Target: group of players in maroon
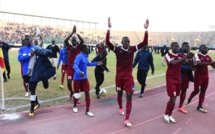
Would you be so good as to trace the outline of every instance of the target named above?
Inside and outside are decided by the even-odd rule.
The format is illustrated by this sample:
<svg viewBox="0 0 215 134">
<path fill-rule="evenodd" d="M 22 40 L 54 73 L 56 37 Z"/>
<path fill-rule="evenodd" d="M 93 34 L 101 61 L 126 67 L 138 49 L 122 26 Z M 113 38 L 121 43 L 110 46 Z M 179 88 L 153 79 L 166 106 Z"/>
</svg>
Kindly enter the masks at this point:
<svg viewBox="0 0 215 134">
<path fill-rule="evenodd" d="M 170 98 L 167 104 L 166 109 L 164 116 L 164 120 L 168 123 L 172 122 L 174 123 L 177 121 L 173 118 L 172 113 L 175 105 L 176 97 L 180 95 L 180 102 L 178 110 L 184 113 L 188 113 L 182 106 L 185 99 L 187 89 L 189 85 L 189 81 L 194 81 L 194 90 L 191 94 L 188 100 L 187 105 L 190 103 L 192 98 L 200 92 L 199 100 L 199 104 L 197 110 L 204 112 L 208 112 L 202 106 L 205 97 L 205 93 L 208 85 L 208 65 L 211 65 L 214 69 L 215 64 L 207 53 L 209 51 L 205 45 L 201 45 L 199 49 L 199 53 L 195 55 L 190 51 L 190 47 L 188 43 L 183 43 L 182 48 L 182 53 L 179 53 L 179 44 L 176 42 L 172 42 L 171 45 L 172 53 L 168 53 L 165 55 L 168 67 L 166 73 L 166 85 L 167 93 Z M 132 107 L 132 97 L 134 90 L 134 79 L 132 75 L 132 65 L 134 53 L 139 50 L 144 46 L 148 45 L 148 34 L 147 30 L 149 25 L 148 19 L 144 25 L 145 30 L 145 34 L 142 42 L 135 46 L 130 46 L 130 42 L 129 37 L 123 37 L 121 42 L 123 47 L 117 47 L 113 45 L 110 41 L 110 34 L 111 22 L 109 17 L 108 19 L 108 26 L 109 28 L 106 35 L 106 44 L 110 50 L 112 50 L 116 55 L 117 62 L 116 65 L 116 75 L 115 79 L 117 95 L 117 100 L 119 107 L 119 111 L 118 111 L 120 115 L 125 115 L 124 125 L 130 127 L 132 125 L 129 120 L 130 115 Z M 74 74 L 73 64 L 76 56 L 80 53 L 80 46 L 84 44 L 83 39 L 77 34 L 80 41 L 79 44 L 73 35 L 77 33 L 74 30 L 65 40 L 65 44 L 68 49 L 68 67 L 63 67 L 67 72 L 67 86 L 70 91 L 70 97 L 74 96 L 73 95 L 72 82 Z M 123 89 L 126 93 L 126 109 L 124 113 L 124 111 L 122 103 Z M 194 78 L 191 78 L 193 70 L 195 70 Z M 67 42 L 71 39 L 71 44 Z M 185 70 L 183 72 L 182 70 L 184 66 Z M 87 98 L 86 101 L 90 101 Z"/>
</svg>

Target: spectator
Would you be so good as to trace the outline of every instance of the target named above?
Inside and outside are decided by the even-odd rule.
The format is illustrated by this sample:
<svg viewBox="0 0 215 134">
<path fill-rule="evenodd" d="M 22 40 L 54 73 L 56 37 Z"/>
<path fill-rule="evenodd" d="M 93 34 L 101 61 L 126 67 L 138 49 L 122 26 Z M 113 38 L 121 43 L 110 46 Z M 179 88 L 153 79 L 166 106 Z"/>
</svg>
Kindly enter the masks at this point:
<svg viewBox="0 0 215 134">
<path fill-rule="evenodd" d="M 133 65 L 133 67 L 134 69 L 137 63 L 138 63 L 137 79 L 140 84 L 141 84 L 141 88 L 139 96 L 141 99 L 143 96 L 144 91 L 146 84 L 146 79 L 150 66 L 151 68 L 151 74 L 154 74 L 154 69 L 153 58 L 152 54 L 149 50 L 148 48 L 147 50 L 147 46 L 144 46 L 141 50 L 140 49 L 136 55 Z"/>
</svg>

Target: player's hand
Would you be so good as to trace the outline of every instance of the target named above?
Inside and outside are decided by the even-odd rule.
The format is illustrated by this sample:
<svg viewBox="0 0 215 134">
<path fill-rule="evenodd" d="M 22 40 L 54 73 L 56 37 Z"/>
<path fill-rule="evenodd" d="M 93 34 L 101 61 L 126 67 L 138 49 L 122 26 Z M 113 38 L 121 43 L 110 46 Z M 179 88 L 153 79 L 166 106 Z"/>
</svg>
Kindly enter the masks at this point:
<svg viewBox="0 0 215 134">
<path fill-rule="evenodd" d="M 144 24 L 144 28 L 147 29 L 148 29 L 149 23 L 149 19 L 146 19 L 146 23 Z"/>
<path fill-rule="evenodd" d="M 103 61 L 98 61 L 98 65 L 101 66 L 99 65 L 103 65 Z"/>
<path fill-rule="evenodd" d="M 111 28 L 112 26 L 111 21 L 109 16 L 108 18 L 108 28 Z"/>
<path fill-rule="evenodd" d="M 154 71 L 151 71 L 151 74 L 154 75 Z"/>
<path fill-rule="evenodd" d="M 73 29 L 73 33 L 74 33 L 78 32 L 76 30 L 76 26 L 74 25 Z"/>
<path fill-rule="evenodd" d="M 83 79 L 84 77 L 84 72 L 79 72 L 79 77 L 80 75 Z"/>
<path fill-rule="evenodd" d="M 191 52 L 186 55 L 188 57 L 186 58 L 192 59 L 194 57 L 194 53 Z"/>
<path fill-rule="evenodd" d="M 190 66 L 190 68 L 192 71 L 196 71 L 196 68 L 192 66 Z"/>
<path fill-rule="evenodd" d="M 35 55 L 35 51 L 31 51 L 30 55 L 31 57 Z"/>
</svg>

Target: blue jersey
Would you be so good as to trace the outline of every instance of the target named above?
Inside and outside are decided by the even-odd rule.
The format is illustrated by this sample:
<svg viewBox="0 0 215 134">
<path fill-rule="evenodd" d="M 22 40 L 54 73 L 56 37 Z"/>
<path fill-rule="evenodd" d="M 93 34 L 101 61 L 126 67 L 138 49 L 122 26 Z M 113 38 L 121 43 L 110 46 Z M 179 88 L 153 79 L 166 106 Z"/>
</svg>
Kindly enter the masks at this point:
<svg viewBox="0 0 215 134">
<path fill-rule="evenodd" d="M 92 63 L 88 61 L 88 55 L 82 52 L 81 53 L 77 55 L 74 62 L 73 67 L 75 71 L 74 76 L 74 80 L 81 80 L 86 79 L 88 78 L 87 73 L 87 66 L 97 66 L 98 64 L 98 62 L 92 62 Z M 81 72 L 85 73 L 84 74 L 84 78 L 83 78 L 78 74 Z"/>
<path fill-rule="evenodd" d="M 27 45 L 25 46 L 20 47 L 20 48 L 18 52 L 18 61 L 21 62 L 22 66 L 22 75 L 29 75 L 27 74 L 28 70 L 28 65 L 31 57 L 30 54 L 33 50 L 36 50 L 34 48 L 36 47 L 34 45 L 28 46 Z"/>
<path fill-rule="evenodd" d="M 58 59 L 58 64 L 57 65 L 59 66 L 62 60 L 62 64 L 67 65 L 68 55 L 68 51 L 66 47 L 63 47 L 60 51 L 60 55 Z"/>
</svg>

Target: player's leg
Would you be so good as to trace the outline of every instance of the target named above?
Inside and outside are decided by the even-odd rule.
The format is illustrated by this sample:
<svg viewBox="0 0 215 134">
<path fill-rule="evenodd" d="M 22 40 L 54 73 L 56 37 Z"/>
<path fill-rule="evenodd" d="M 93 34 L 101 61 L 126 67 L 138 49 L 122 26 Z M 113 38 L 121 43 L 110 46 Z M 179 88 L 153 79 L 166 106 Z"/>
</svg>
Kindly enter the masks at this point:
<svg viewBox="0 0 215 134">
<path fill-rule="evenodd" d="M 23 75 L 23 78 L 25 86 L 24 86 L 26 90 L 26 92 L 25 96 L 28 96 L 29 94 L 28 90 L 29 86 L 29 84 L 30 76 L 27 75 Z"/>
<path fill-rule="evenodd" d="M 62 73 L 61 78 L 61 86 L 60 84 L 59 88 L 64 89 L 64 86 L 63 86 L 66 72 L 67 70 L 67 65 L 63 65 L 62 63 L 61 70 L 61 75 Z"/>
<path fill-rule="evenodd" d="M 180 98 L 178 110 L 179 111 L 185 114 L 187 114 L 187 111 L 184 109 L 183 104 L 186 97 L 186 93 L 187 89 L 189 86 L 189 80 L 188 75 L 184 74 L 184 76 L 182 80 L 182 89 L 180 94 Z"/>
<path fill-rule="evenodd" d="M 35 106 L 38 102 L 37 98 L 36 93 L 37 82 L 30 82 L 29 85 L 29 89 L 31 93 L 30 99 L 31 103 L 31 108 L 30 109 L 29 116 L 34 116 L 34 108 Z"/>
<path fill-rule="evenodd" d="M 172 114 L 172 112 L 174 108 L 177 94 L 177 88 L 177 84 L 169 82 L 168 80 L 166 84 L 167 86 L 167 93 L 170 98 L 168 102 L 167 103 L 167 104 L 164 116 L 164 120 L 166 123 L 170 123 L 171 121 L 173 122 L 177 122 L 173 119 Z M 180 92 L 181 88 L 181 87 L 182 86 L 178 87 Z"/>
<path fill-rule="evenodd" d="M 132 97 L 134 90 L 134 83 L 132 75 L 131 77 L 130 77 L 126 79 L 125 79 L 124 83 L 125 81 L 124 85 L 126 93 L 126 114 L 125 118 L 124 125 L 128 126 L 132 126 L 132 125 L 129 120 L 130 115 L 132 107 Z"/>
<path fill-rule="evenodd" d="M 195 96 L 199 93 L 200 89 L 199 88 L 201 84 L 202 86 L 202 82 L 200 80 L 194 79 L 194 89 L 191 93 L 186 104 L 186 105 L 190 105 L 189 104 L 194 96 Z"/>
<path fill-rule="evenodd" d="M 100 72 L 94 71 L 96 82 L 96 87 L 95 88 L 96 92 L 96 96 L 99 100 L 100 99 L 99 92 L 100 91 L 99 87 L 101 82 L 100 83 L 101 79 L 101 75 L 98 73 Z"/>
<path fill-rule="evenodd" d="M 208 85 L 208 79 L 205 79 L 202 85 L 201 84 L 201 88 L 199 96 L 199 101 L 197 109 L 198 110 L 204 113 L 207 113 L 207 109 L 206 111 L 202 106 L 205 99 L 205 95 Z"/>
<path fill-rule="evenodd" d="M 80 93 L 79 89 L 81 88 L 81 81 L 79 80 L 75 80 L 73 81 L 74 93 Z M 79 99 L 74 97 L 76 96 L 73 96 L 74 105 L 73 108 L 73 112 L 76 112 L 74 113 L 78 112 L 77 104 L 78 100 Z M 71 97 L 72 97 L 72 96 L 71 95 Z"/>
<path fill-rule="evenodd" d="M 126 106 L 126 114 L 124 124 L 127 126 L 132 126 L 132 125 L 129 121 L 129 119 L 132 107 L 132 98 L 133 92 L 126 92 L 126 101 L 127 99 Z"/>
<path fill-rule="evenodd" d="M 70 101 L 72 99 L 73 93 L 72 85 L 73 75 L 73 70 L 67 70 L 67 87 L 70 92 L 69 99 Z"/>
<path fill-rule="evenodd" d="M 7 76 L 9 80 L 10 78 L 10 69 L 11 71 L 10 65 L 8 60 L 7 62 L 6 60 L 5 65 L 7 72 Z"/>
</svg>

